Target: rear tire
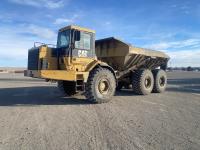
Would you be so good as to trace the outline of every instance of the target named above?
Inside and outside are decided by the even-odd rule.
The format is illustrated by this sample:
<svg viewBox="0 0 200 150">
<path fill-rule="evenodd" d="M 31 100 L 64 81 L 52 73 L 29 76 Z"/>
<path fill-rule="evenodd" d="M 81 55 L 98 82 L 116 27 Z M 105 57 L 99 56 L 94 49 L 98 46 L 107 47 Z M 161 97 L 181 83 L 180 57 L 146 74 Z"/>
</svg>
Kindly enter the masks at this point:
<svg viewBox="0 0 200 150">
<path fill-rule="evenodd" d="M 58 81 L 57 84 L 57 86 L 64 96 L 71 96 L 76 94 L 76 90 L 75 87 L 76 89 L 75 82 L 67 81 Z"/>
<path fill-rule="evenodd" d="M 161 93 L 165 91 L 166 90 L 167 82 L 167 76 L 165 71 L 161 69 L 157 69 L 152 71 L 154 78 L 154 83 L 153 92 L 156 93 Z"/>
<path fill-rule="evenodd" d="M 110 70 L 103 68 L 95 68 L 90 74 L 87 82 L 85 88 L 85 96 L 90 102 L 97 103 L 104 103 L 110 101 L 115 92 L 116 88 L 116 80 L 113 74 Z"/>
<path fill-rule="evenodd" d="M 153 88 L 154 82 L 154 80 L 153 75 L 151 71 L 147 69 L 143 69 L 145 70 L 137 70 L 137 71 L 133 73 L 132 78 L 132 87 L 134 92 L 140 95 L 147 95 L 151 93 Z"/>
</svg>

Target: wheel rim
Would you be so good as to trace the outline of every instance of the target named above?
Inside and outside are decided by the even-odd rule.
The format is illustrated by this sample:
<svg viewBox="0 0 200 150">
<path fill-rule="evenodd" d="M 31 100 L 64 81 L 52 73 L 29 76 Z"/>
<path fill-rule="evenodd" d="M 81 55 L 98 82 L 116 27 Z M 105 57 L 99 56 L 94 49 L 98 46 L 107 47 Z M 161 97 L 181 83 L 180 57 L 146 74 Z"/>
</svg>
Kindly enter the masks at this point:
<svg viewBox="0 0 200 150">
<path fill-rule="evenodd" d="M 146 77 L 144 81 L 145 86 L 146 88 L 150 88 L 151 86 L 151 78 L 150 77 Z"/>
<path fill-rule="evenodd" d="M 159 83 L 162 88 L 165 84 L 165 77 L 163 76 L 159 79 Z"/>
<path fill-rule="evenodd" d="M 109 81 L 105 79 L 101 79 L 103 80 L 100 80 L 98 87 L 98 89 L 100 93 L 105 95 L 106 94 L 108 93 L 109 89 Z"/>
</svg>

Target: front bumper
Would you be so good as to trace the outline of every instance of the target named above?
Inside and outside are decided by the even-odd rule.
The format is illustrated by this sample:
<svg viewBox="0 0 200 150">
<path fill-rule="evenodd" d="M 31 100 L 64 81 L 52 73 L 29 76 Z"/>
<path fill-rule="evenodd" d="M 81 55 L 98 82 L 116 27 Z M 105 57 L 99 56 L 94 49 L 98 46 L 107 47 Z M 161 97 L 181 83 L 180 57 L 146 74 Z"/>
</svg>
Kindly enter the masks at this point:
<svg viewBox="0 0 200 150">
<path fill-rule="evenodd" d="M 77 72 L 73 71 L 59 70 L 27 70 L 24 72 L 24 76 L 36 78 L 39 78 L 51 80 L 59 80 L 72 81 L 83 80 L 84 82 L 88 82 L 87 81 L 89 74 L 89 72 Z"/>
</svg>

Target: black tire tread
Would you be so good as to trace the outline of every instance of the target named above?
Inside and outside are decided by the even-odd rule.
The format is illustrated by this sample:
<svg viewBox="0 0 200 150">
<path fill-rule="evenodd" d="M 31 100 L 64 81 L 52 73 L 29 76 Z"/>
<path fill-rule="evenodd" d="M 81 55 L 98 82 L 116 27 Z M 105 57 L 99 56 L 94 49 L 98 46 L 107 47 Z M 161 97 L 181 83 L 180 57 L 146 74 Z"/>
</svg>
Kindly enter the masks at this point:
<svg viewBox="0 0 200 150">
<path fill-rule="evenodd" d="M 106 72 L 108 74 L 113 75 L 111 71 L 107 69 L 103 68 L 98 67 L 100 68 L 95 68 L 95 69 L 91 71 L 90 75 L 89 75 L 87 83 L 85 87 L 85 96 L 87 99 L 89 101 L 93 103 L 104 103 L 110 101 L 110 99 L 99 99 L 95 96 L 94 89 L 92 88 L 94 83 L 94 79 L 96 75 L 97 75 L 101 72 Z M 113 88 L 116 89 L 116 83 L 115 85 L 111 85 L 115 87 Z"/>
<path fill-rule="evenodd" d="M 166 87 L 166 84 L 164 89 L 162 89 L 160 88 L 158 84 L 158 82 L 156 82 L 158 73 L 161 72 L 165 72 L 166 81 L 167 81 L 166 72 L 164 70 L 160 69 L 154 69 L 156 70 L 152 70 L 152 71 L 154 78 L 154 86 L 152 92 L 155 93 L 161 93 L 165 91 Z M 166 83 L 167 85 L 167 82 Z"/>
<path fill-rule="evenodd" d="M 132 87 L 134 92 L 138 94 L 142 95 L 141 86 L 141 79 L 140 81 L 142 74 L 143 76 L 143 72 L 145 71 L 141 70 L 137 70 L 134 74 L 132 81 Z"/>
<path fill-rule="evenodd" d="M 144 90 L 143 92 L 142 85 L 143 87 L 142 78 L 146 72 L 144 72 L 148 69 L 140 69 L 142 70 L 138 70 L 133 73 L 132 80 L 132 88 L 135 93 L 141 95 L 146 95 L 151 93 L 146 93 Z M 149 69 L 148 71 L 150 71 Z"/>
</svg>

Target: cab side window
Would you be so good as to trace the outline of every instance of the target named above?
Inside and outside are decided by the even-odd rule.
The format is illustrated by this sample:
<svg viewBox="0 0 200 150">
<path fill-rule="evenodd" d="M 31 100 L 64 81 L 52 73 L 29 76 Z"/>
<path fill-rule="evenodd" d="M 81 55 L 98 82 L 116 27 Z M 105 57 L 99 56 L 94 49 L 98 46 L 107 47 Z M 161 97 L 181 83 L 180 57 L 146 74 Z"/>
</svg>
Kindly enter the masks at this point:
<svg viewBox="0 0 200 150">
<path fill-rule="evenodd" d="M 78 49 L 82 49 L 89 50 L 91 49 L 91 34 L 83 32 L 81 32 L 81 36 L 80 41 L 76 41 L 75 43 L 75 47 Z"/>
</svg>

